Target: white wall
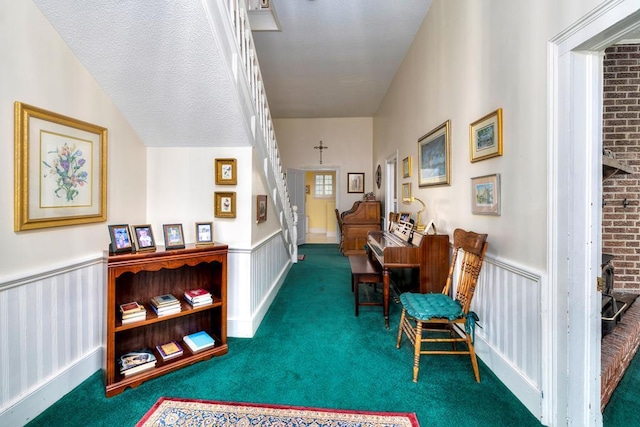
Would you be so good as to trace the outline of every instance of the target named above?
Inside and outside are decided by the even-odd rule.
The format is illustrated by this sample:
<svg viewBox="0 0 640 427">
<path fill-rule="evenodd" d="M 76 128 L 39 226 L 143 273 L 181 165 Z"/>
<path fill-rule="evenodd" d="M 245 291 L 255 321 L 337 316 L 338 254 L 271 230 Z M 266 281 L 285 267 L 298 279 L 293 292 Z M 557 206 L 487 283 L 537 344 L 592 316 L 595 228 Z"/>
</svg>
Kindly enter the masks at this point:
<svg viewBox="0 0 640 427">
<path fill-rule="evenodd" d="M 104 280 L 103 281 L 102 252 L 109 247 L 107 223 L 138 223 L 146 218 L 146 148 L 125 119 L 75 57 L 31 1 L 0 2 L 0 425 L 22 425 L 102 366 L 103 327 L 104 327 Z M 107 222 L 27 231 L 13 232 L 13 107 L 16 100 L 108 128 Z"/>
<path fill-rule="evenodd" d="M 145 150 L 139 138 L 118 110 L 74 56 L 40 12 L 30 1 L 0 3 L 0 103 L 0 177 L 4 190 L 0 194 L 0 239 L 3 243 L 0 261 L 0 280 L 21 275 L 90 256 L 100 255 L 108 247 L 109 239 L 106 224 L 51 228 L 17 233 L 13 231 L 14 208 L 13 167 L 14 116 L 13 107 L 15 100 L 108 128 L 108 222 L 136 222 L 144 219 L 146 202 L 144 173 L 146 169 Z M 124 173 L 128 170 L 142 173 L 142 179 L 137 178 L 140 174 Z"/>
<path fill-rule="evenodd" d="M 282 160 L 283 168 L 306 169 L 329 169 L 340 168 L 340 175 L 337 180 L 339 187 L 337 191 L 337 208 L 341 211 L 351 208 L 354 202 L 362 199 L 362 194 L 356 193 L 347 193 L 347 176 L 348 172 L 365 173 L 365 193 L 373 191 L 374 187 L 374 169 L 372 165 L 372 118 L 319 118 L 317 119 L 275 119 L 274 124 Z M 318 150 L 313 148 L 319 145 L 320 141 L 329 148 L 322 151 L 323 164 L 319 163 L 320 155 Z"/>
<path fill-rule="evenodd" d="M 148 148 L 148 204 L 147 217 L 154 230 L 158 242 L 163 244 L 162 233 L 162 224 L 175 223 L 182 223 L 185 235 L 185 242 L 193 243 L 195 239 L 195 222 L 212 221 L 214 226 L 214 240 L 232 246 L 246 248 L 250 246 L 252 228 L 246 226 L 255 216 L 255 203 L 251 195 L 253 181 L 252 164 L 252 147 L 238 147 L 234 148 Z M 215 185 L 215 158 L 235 158 L 237 162 L 237 185 Z M 236 192 L 236 218 L 214 218 L 214 192 Z"/>
<path fill-rule="evenodd" d="M 489 234 L 488 252 L 539 270 L 546 269 L 546 180 L 547 168 L 546 131 L 547 40 L 601 2 L 588 0 L 516 2 L 505 0 L 482 2 L 471 0 L 435 0 L 426 17 L 374 120 L 374 164 L 381 163 L 398 147 L 400 160 L 408 156 L 413 157 L 413 172 L 411 178 L 400 178 L 399 185 L 410 181 L 414 195 L 427 203 L 426 217 L 435 219 L 438 230 L 450 233 L 458 226 Z M 447 120 L 451 120 L 451 183 L 447 186 L 418 188 L 418 139 Z M 469 125 L 499 107 L 503 109 L 503 156 L 471 163 L 469 151 Z M 471 214 L 470 178 L 494 173 L 501 174 L 502 215 L 498 217 Z"/>
<path fill-rule="evenodd" d="M 547 295 L 547 161 L 548 157 L 547 66 L 548 41 L 599 4 L 598 0 L 572 0 L 559 3 L 549 0 L 534 2 L 451 0 L 434 1 L 374 120 L 374 164 L 381 163 L 398 148 L 398 160 L 411 156 L 414 160 L 412 178 L 400 178 L 398 185 L 411 182 L 414 195 L 427 203 L 427 219 L 434 218 L 439 232 L 449 233 L 460 227 L 488 234 L 489 248 L 472 309 L 479 313 L 482 330 L 478 334 L 477 350 L 480 357 L 525 405 L 546 424 L 555 421 L 551 399 L 573 398 L 564 390 L 555 390 L 548 378 L 554 370 L 554 357 L 561 361 L 566 357 L 559 348 L 556 354 L 545 353 L 545 335 L 550 336 L 550 321 L 545 298 L 565 300 L 567 295 Z M 418 139 L 447 120 L 451 120 L 451 185 L 418 188 Z M 469 151 L 469 124 L 498 108 L 503 108 L 503 156 L 471 163 Z M 494 173 L 501 174 L 502 215 L 498 216 L 471 215 L 470 178 Z M 556 372 L 556 376 L 565 376 L 567 372 Z"/>
</svg>

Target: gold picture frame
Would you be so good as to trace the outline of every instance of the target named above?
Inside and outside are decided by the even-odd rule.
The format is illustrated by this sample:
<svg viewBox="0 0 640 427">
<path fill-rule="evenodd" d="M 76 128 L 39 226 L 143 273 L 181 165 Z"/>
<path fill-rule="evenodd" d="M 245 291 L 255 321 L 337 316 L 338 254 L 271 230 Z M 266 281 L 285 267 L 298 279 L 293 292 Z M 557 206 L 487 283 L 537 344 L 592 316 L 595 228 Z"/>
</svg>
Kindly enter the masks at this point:
<svg viewBox="0 0 640 427">
<path fill-rule="evenodd" d="M 90 223 L 103 222 L 107 220 L 107 128 L 85 122 L 16 101 L 14 107 L 14 231 L 19 231 Z"/>
<path fill-rule="evenodd" d="M 222 218 L 236 218 L 236 192 L 215 192 L 215 217 Z"/>
<path fill-rule="evenodd" d="M 403 159 L 403 178 L 406 178 L 411 177 L 412 169 L 412 161 L 411 156 L 409 156 Z"/>
<path fill-rule="evenodd" d="M 135 248 L 137 252 L 151 251 L 156 251 L 156 244 L 151 225 L 149 224 L 142 225 L 131 225 L 131 233 L 135 244 Z"/>
<path fill-rule="evenodd" d="M 469 131 L 470 133 L 470 158 L 471 162 L 475 162 L 503 155 L 502 120 L 502 108 L 498 109 L 483 117 L 470 125 Z"/>
<path fill-rule="evenodd" d="M 195 222 L 195 246 L 209 246 L 214 244 L 214 231 L 212 222 Z"/>
<path fill-rule="evenodd" d="M 215 160 L 216 178 L 215 183 L 219 185 L 237 185 L 237 163 L 236 159 L 228 158 L 221 158 Z"/>
<path fill-rule="evenodd" d="M 412 200 L 411 187 L 411 183 L 403 183 L 402 186 L 402 201 L 405 202 L 411 202 Z"/>
<path fill-rule="evenodd" d="M 418 141 L 418 183 L 419 187 L 441 185 L 450 183 L 450 148 L 451 144 L 450 139 L 450 120 L 446 121 L 422 137 Z"/>
</svg>

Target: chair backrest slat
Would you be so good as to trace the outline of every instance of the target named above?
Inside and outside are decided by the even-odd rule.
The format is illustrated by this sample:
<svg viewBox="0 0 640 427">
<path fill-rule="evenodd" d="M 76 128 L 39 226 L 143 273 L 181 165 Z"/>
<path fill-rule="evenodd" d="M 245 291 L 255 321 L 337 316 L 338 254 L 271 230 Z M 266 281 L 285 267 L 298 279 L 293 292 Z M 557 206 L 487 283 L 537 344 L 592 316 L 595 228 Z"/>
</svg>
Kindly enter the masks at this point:
<svg viewBox="0 0 640 427">
<path fill-rule="evenodd" d="M 456 271 L 458 259 L 458 256 L 461 252 L 462 256 L 457 275 L 457 283 L 454 299 L 460 302 L 464 313 L 468 313 L 475 290 L 487 247 L 487 234 L 480 234 L 460 229 L 456 229 L 454 233 L 453 252 L 449 272 L 443 293 L 449 294 Z"/>
</svg>

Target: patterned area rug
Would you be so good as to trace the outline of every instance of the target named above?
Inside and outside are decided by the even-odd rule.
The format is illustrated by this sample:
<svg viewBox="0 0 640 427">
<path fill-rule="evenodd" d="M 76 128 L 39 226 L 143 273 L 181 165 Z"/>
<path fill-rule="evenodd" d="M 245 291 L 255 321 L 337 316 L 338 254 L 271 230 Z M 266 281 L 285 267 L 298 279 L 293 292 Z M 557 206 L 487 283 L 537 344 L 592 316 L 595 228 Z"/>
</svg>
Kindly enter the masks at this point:
<svg viewBox="0 0 640 427">
<path fill-rule="evenodd" d="M 137 423 L 135 427 L 160 426 L 270 426 L 276 427 L 293 426 L 309 426 L 320 427 L 324 426 L 357 427 L 415 427 L 420 426 L 414 413 L 376 412 L 368 412 L 271 405 L 253 404 L 167 398 L 160 398 L 141 420 Z"/>
</svg>

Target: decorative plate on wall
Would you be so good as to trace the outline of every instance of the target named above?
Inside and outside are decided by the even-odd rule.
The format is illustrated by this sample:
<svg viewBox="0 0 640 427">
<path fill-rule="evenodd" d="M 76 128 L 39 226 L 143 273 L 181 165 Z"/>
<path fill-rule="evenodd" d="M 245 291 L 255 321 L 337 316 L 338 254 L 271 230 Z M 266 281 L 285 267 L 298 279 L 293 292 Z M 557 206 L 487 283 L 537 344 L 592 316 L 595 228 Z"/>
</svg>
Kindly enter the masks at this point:
<svg viewBox="0 0 640 427">
<path fill-rule="evenodd" d="M 376 171 L 375 177 L 376 181 L 376 185 L 379 190 L 381 186 L 381 165 L 378 165 Z"/>
</svg>

